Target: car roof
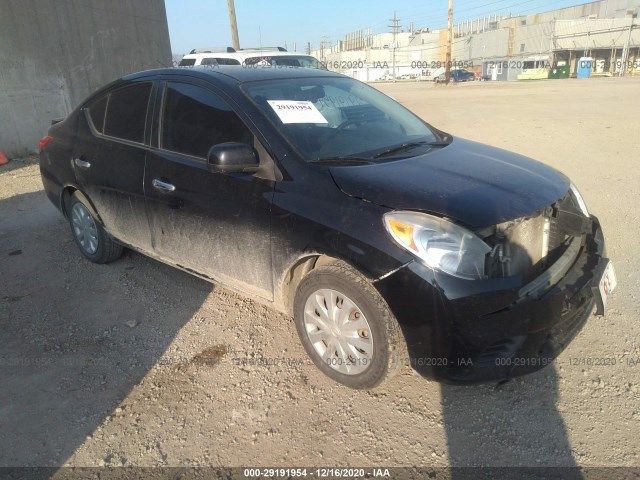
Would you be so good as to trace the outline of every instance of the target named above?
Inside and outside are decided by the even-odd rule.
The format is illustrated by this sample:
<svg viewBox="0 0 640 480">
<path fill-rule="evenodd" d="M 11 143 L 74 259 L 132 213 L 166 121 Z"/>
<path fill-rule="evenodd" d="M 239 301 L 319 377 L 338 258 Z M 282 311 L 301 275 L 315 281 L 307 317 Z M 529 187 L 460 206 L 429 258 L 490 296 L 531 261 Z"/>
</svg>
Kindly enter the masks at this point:
<svg viewBox="0 0 640 480">
<path fill-rule="evenodd" d="M 122 80 L 135 80 L 147 77 L 165 75 L 188 76 L 205 79 L 209 79 L 213 78 L 225 83 L 231 84 L 255 81 L 267 80 L 301 78 L 328 77 L 345 78 L 345 76 L 337 73 L 326 70 L 297 67 L 286 67 L 282 66 L 274 67 L 247 67 L 236 65 L 222 65 L 218 66 L 201 66 L 159 69 L 143 71 L 124 76 Z"/>
</svg>

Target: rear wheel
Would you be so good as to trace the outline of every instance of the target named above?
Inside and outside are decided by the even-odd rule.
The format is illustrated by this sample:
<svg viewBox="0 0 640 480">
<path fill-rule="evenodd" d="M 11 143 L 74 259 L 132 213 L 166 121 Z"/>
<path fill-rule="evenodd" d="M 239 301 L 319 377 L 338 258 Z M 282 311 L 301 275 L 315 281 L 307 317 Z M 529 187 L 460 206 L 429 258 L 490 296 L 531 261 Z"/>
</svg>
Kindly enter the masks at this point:
<svg viewBox="0 0 640 480">
<path fill-rule="evenodd" d="M 384 300 L 366 278 L 345 265 L 336 264 L 320 267 L 311 271 L 301 282 L 297 291 L 294 306 L 294 316 L 297 330 L 303 346 L 317 367 L 332 379 L 352 388 L 363 389 L 376 387 L 394 375 L 400 366 L 401 354 L 406 348 L 398 323 Z"/>
<path fill-rule="evenodd" d="M 69 208 L 69 219 L 72 233 L 76 244 L 84 256 L 91 261 L 95 263 L 107 263 L 115 260 L 122 255 L 123 247 L 112 239 L 104 230 L 100 224 L 93 216 L 85 204 L 74 194 L 71 198 Z"/>
</svg>

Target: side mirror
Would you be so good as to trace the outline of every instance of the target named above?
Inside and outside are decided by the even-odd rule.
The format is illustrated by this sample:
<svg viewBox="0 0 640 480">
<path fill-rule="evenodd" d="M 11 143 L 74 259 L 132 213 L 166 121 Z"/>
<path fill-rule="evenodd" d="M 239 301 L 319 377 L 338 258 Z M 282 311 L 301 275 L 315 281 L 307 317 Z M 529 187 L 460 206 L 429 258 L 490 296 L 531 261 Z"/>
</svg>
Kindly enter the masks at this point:
<svg viewBox="0 0 640 480">
<path fill-rule="evenodd" d="M 219 173 L 246 172 L 257 172 L 260 166 L 259 159 L 255 150 L 252 146 L 244 143 L 230 142 L 217 144 L 210 148 L 207 156 L 209 171 Z"/>
</svg>

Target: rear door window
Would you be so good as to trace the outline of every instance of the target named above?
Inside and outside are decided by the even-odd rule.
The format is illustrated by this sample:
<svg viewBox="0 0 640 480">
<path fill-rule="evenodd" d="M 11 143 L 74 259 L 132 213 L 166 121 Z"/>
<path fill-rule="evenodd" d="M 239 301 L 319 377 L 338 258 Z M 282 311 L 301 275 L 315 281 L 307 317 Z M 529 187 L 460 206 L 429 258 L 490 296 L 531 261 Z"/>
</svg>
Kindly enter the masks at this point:
<svg viewBox="0 0 640 480">
<path fill-rule="evenodd" d="M 206 158 L 210 148 L 218 143 L 229 142 L 239 142 L 253 144 L 253 135 L 229 105 L 215 93 L 207 89 L 194 85 L 183 83 L 166 83 L 162 121 L 161 148 L 172 151 L 202 158 Z"/>
<path fill-rule="evenodd" d="M 196 60 L 192 58 L 190 59 L 183 59 L 180 61 L 178 66 L 182 67 L 185 66 L 194 66 L 196 61 Z"/>
<path fill-rule="evenodd" d="M 104 134 L 110 136 L 143 144 L 144 140 L 145 127 L 147 112 L 152 85 L 151 83 L 141 83 L 119 89 L 110 93 L 107 107 L 106 118 L 104 128 Z"/>
</svg>

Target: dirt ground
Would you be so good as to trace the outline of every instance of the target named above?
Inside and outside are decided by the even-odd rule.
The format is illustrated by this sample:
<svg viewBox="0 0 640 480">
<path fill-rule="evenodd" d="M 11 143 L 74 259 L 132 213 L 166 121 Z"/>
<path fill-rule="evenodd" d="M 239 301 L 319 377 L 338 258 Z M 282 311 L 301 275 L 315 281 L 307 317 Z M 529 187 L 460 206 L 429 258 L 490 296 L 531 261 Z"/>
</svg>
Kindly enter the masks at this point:
<svg viewBox="0 0 640 480">
<path fill-rule="evenodd" d="M 454 387 L 423 380 L 408 367 L 384 387 L 374 391 L 354 391 L 330 382 L 306 358 L 290 318 L 228 291 L 129 251 L 116 263 L 100 267 L 85 260 L 74 245 L 68 225 L 45 197 L 35 160 L 15 160 L 0 169 L 0 466 L 411 466 L 640 466 L 640 320 L 638 311 L 640 284 L 640 175 L 637 162 L 640 136 L 640 79 L 613 78 L 512 83 L 479 82 L 446 87 L 420 83 L 387 84 L 378 86 L 437 127 L 456 135 L 510 149 L 546 162 L 569 175 L 581 190 L 591 211 L 600 217 L 620 282 L 605 317 L 594 317 L 552 367 L 501 386 Z"/>
</svg>

